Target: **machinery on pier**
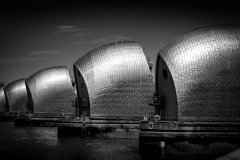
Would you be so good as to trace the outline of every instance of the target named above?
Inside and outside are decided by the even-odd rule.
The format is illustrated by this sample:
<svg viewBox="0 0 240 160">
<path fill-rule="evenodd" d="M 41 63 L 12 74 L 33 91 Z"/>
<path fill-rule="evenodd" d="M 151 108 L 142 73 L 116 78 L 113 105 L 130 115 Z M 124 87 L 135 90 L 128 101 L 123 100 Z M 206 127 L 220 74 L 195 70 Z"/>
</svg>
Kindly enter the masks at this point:
<svg viewBox="0 0 240 160">
<path fill-rule="evenodd" d="M 174 117 L 164 117 L 165 108 L 164 107 L 164 97 L 154 96 L 154 103 L 150 104 L 151 106 L 155 106 L 155 112 L 150 112 L 148 116 L 144 116 L 143 120 L 139 121 L 139 130 L 140 128 L 139 137 L 139 151 L 140 153 L 147 148 L 145 144 L 154 143 L 158 145 L 161 157 L 164 157 L 166 152 L 166 147 L 168 144 L 173 145 L 171 144 L 184 143 L 184 142 L 197 144 L 197 147 L 200 143 L 200 145 L 211 146 L 208 144 L 215 143 L 221 143 L 225 144 L 227 143 L 235 145 L 240 147 L 240 122 L 233 122 L 208 121 L 210 122 L 204 121 L 193 121 L 191 122 L 187 121 L 169 120 L 165 120 Z"/>
</svg>

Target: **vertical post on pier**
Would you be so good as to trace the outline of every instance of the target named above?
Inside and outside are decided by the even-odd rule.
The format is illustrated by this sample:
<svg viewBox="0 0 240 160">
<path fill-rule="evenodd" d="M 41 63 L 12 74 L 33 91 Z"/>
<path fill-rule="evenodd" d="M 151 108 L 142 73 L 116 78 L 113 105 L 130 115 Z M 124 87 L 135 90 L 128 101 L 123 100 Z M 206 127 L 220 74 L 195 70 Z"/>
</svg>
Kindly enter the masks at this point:
<svg viewBox="0 0 240 160">
<path fill-rule="evenodd" d="M 238 141 L 238 145 L 240 145 L 240 123 L 239 125 L 239 132 Z"/>
<path fill-rule="evenodd" d="M 165 141 L 159 141 L 160 150 L 160 154 L 162 160 L 163 159 L 165 155 Z"/>
</svg>

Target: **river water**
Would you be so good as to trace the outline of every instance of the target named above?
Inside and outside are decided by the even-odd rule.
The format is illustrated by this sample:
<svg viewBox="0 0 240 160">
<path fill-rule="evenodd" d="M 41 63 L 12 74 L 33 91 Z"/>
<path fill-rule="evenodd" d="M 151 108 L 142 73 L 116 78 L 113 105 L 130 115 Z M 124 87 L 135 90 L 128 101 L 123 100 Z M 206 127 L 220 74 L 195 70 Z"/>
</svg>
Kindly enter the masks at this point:
<svg viewBox="0 0 240 160">
<path fill-rule="evenodd" d="M 108 160 L 112 159 L 121 160 L 135 160 L 142 159 L 140 160 L 151 159 L 161 159 L 158 153 L 154 151 L 148 151 L 140 155 L 138 148 L 138 139 L 82 139 L 77 137 L 59 138 L 57 136 L 57 127 L 14 127 L 14 122 L 0 122 L 0 160 L 21 160 L 19 159 L 27 160 Z M 175 159 L 177 160 L 182 159 L 187 160 L 194 159 L 198 160 L 215 159 L 217 156 L 184 156 L 168 155 L 163 159 L 169 160 Z"/>
</svg>

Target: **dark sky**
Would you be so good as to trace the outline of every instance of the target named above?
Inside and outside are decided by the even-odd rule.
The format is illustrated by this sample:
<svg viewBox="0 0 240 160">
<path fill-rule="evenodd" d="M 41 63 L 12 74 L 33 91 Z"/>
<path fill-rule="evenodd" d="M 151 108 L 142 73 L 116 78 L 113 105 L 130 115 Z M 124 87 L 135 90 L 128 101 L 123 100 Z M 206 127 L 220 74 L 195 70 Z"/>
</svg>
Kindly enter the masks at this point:
<svg viewBox="0 0 240 160">
<path fill-rule="evenodd" d="M 102 1 L 63 1 L 65 0 L 53 1 L 38 0 L 32 1 L 9 1 L 0 1 L 0 82 L 11 82 L 21 78 L 25 78 L 42 69 L 49 67 L 63 65 L 67 65 L 71 77 L 73 77 L 73 63 L 79 58 L 91 50 L 108 42 L 126 39 L 139 40 L 145 54 L 148 58 L 150 56 L 155 65 L 157 54 L 161 48 L 175 38 L 185 33 L 194 29 L 206 26 L 220 24 L 234 24 L 240 28 L 240 16 L 239 5 L 231 1 L 216 1 L 214 0 L 210 3 L 206 1 L 167 1 L 142 1 L 134 0 L 130 1 L 124 0 Z"/>
</svg>

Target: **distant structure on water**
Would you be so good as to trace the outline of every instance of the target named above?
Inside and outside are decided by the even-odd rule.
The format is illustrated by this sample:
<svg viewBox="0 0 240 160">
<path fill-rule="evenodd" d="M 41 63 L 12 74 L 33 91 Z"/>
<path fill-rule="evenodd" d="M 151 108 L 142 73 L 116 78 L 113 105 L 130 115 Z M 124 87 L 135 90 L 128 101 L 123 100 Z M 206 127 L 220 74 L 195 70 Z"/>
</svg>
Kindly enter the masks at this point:
<svg viewBox="0 0 240 160">
<path fill-rule="evenodd" d="M 41 70 L 37 72 L 28 78 L 26 80 L 26 84 L 28 93 L 29 101 L 29 109 L 31 113 L 38 114 L 42 114 L 61 115 L 63 111 L 66 114 L 75 114 L 75 109 L 72 104 L 76 97 L 76 94 L 72 85 L 72 82 L 69 75 L 67 68 L 64 66 L 55 66 L 57 67 L 52 67 Z"/>
<path fill-rule="evenodd" d="M 27 105 L 28 99 L 27 92 L 25 82 L 25 77 L 24 79 L 20 79 L 12 82 L 10 83 L 5 87 L 4 86 L 4 90 L 6 101 L 6 106 L 5 104 L 6 110 L 6 111 L 10 113 L 10 114 L 14 114 L 19 112 L 20 113 L 25 113 L 27 110 L 26 103 Z"/>
<path fill-rule="evenodd" d="M 146 115 L 154 111 L 153 107 L 149 106 L 153 101 L 153 93 L 164 99 L 161 103 L 161 107 L 154 113 L 161 116 L 163 120 L 198 121 L 240 121 L 240 29 L 233 25 L 217 25 L 197 29 L 187 33 L 175 39 L 160 50 L 157 56 L 155 75 L 155 85 L 151 73 L 153 65 L 149 57 L 146 58 L 138 41 L 122 41 L 109 43 L 94 49 L 78 59 L 73 65 L 74 73 L 74 78 L 70 78 L 67 68 L 62 66 L 47 68 L 37 72 L 28 78 L 19 80 L 6 85 L 1 82 L 0 95 L 0 111 L 17 112 L 23 112 L 27 111 L 36 114 L 54 114 L 59 115 L 63 112 L 67 114 L 86 115 L 92 118 L 117 118 L 122 119 L 132 117 L 141 117 L 140 113 Z"/>
<path fill-rule="evenodd" d="M 0 113 L 7 111 L 6 110 L 5 105 L 6 107 L 6 100 L 4 90 L 4 85 L 1 85 L 0 88 Z"/>
</svg>

